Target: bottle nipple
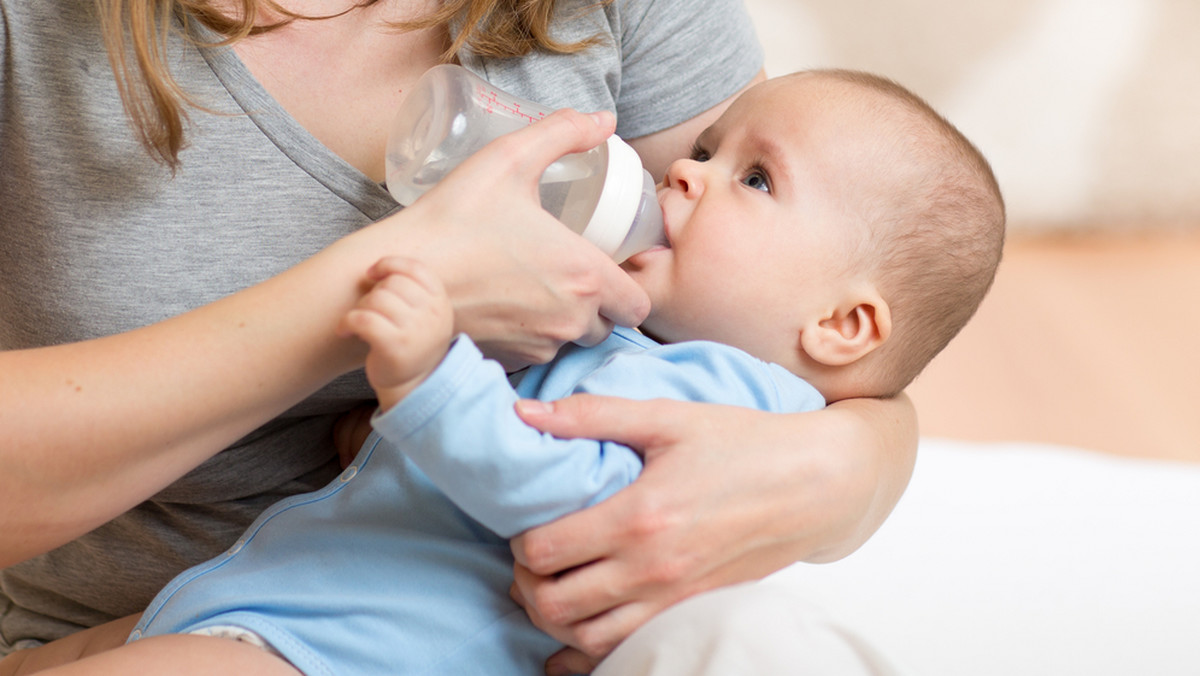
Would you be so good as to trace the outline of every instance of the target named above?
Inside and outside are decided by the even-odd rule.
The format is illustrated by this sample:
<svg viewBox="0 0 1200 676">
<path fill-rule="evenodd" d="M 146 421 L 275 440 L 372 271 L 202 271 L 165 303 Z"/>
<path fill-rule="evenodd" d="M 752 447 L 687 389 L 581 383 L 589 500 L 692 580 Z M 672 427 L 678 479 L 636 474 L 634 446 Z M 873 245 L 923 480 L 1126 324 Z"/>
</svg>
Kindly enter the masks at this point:
<svg viewBox="0 0 1200 676">
<path fill-rule="evenodd" d="M 638 253 L 666 243 L 662 210 L 657 197 L 657 187 L 648 171 L 643 171 L 644 179 L 642 194 L 634 219 L 624 240 L 613 255 L 614 260 L 619 263 Z"/>
<path fill-rule="evenodd" d="M 653 178 L 643 169 L 640 159 L 632 147 L 614 135 L 607 140 L 608 162 L 603 189 L 591 218 L 581 234 L 619 263 L 631 256 L 664 241 L 662 215 Z"/>
</svg>

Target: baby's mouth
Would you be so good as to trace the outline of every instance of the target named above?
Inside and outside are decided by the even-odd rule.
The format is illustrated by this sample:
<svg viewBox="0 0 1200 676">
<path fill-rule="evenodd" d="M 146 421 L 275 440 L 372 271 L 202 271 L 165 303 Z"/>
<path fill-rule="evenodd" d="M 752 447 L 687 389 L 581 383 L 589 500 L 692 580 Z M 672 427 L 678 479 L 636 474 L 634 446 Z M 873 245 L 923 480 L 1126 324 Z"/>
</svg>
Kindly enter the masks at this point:
<svg viewBox="0 0 1200 676">
<path fill-rule="evenodd" d="M 662 216 L 662 231 L 660 240 L 658 246 L 669 249 L 672 248 L 671 237 L 671 224 L 664 205 L 665 198 L 670 190 L 660 185 L 660 187 L 657 193 L 657 198 Z"/>
</svg>

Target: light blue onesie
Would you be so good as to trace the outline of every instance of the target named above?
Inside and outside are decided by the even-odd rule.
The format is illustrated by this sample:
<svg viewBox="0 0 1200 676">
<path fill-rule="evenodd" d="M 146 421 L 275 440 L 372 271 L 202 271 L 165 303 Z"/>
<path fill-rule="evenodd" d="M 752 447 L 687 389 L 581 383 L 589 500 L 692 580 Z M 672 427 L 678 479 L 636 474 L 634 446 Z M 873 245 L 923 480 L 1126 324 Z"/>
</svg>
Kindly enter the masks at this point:
<svg viewBox="0 0 1200 676">
<path fill-rule="evenodd" d="M 506 537 L 603 500 L 634 480 L 642 467 L 639 457 L 627 447 L 610 442 L 554 439 L 523 424 L 512 409 L 518 396 L 552 401 L 578 391 L 645 399 L 661 397 L 737 405 L 778 412 L 813 410 L 825 405 L 820 393 L 790 372 L 723 345 L 700 341 L 661 346 L 634 331 L 618 328 L 605 342 L 594 348 L 566 347 L 553 362 L 515 375 L 516 392 L 498 363 L 484 359 L 468 337 L 459 337 L 439 367 L 412 394 L 374 421 L 376 430 L 352 465 L 323 490 L 286 499 L 266 511 L 226 554 L 182 573 L 155 598 L 130 638 L 189 631 L 229 624 L 252 630 L 308 676 L 506 674 L 530 676 L 542 673 L 543 660 L 562 646 L 535 628 L 508 595 L 513 562 Z"/>
</svg>

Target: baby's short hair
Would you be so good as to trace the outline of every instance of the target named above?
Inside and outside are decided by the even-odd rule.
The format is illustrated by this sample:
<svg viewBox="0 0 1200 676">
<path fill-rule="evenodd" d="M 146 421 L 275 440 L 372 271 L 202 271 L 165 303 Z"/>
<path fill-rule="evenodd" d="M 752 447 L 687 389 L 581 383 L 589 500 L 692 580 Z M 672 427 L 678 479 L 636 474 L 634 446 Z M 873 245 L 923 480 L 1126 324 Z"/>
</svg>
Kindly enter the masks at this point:
<svg viewBox="0 0 1200 676">
<path fill-rule="evenodd" d="M 881 182 L 879 190 L 867 189 L 865 203 L 854 206 L 855 216 L 866 226 L 861 259 L 871 261 L 877 287 L 891 310 L 892 335 L 871 357 L 874 374 L 869 378 L 880 397 L 901 392 L 962 328 L 973 315 L 992 284 L 1002 253 L 1005 229 L 1005 207 L 995 175 L 981 152 L 956 128 L 921 98 L 887 78 L 857 71 L 825 70 L 809 73 L 863 88 L 897 104 L 884 112 L 896 137 L 886 153 L 897 180 Z"/>
</svg>

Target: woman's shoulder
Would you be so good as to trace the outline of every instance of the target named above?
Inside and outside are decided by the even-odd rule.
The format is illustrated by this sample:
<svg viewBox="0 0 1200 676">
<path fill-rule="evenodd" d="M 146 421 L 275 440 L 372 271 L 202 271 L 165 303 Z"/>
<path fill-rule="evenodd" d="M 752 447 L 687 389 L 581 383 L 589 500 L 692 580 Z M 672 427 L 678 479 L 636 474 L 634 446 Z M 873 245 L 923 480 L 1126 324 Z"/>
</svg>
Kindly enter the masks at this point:
<svg viewBox="0 0 1200 676">
<path fill-rule="evenodd" d="M 77 38 L 81 35 L 99 34 L 99 26 L 94 3 L 69 0 L 39 0 L 35 2 L 20 0 L 0 0 L 0 25 L 6 29 L 0 32 L 0 40 L 14 40 L 15 36 L 43 39 L 61 37 L 64 41 L 48 44 L 37 43 L 49 50 L 60 49 L 72 43 L 66 40 L 72 36 Z M 107 66 L 106 60 L 102 65 Z"/>
<path fill-rule="evenodd" d="M 555 7 L 554 38 L 567 43 L 596 37 L 594 45 L 580 52 L 568 54 L 534 53 L 516 59 L 483 59 L 468 51 L 461 55 L 462 64 L 506 91 L 553 108 L 568 107 L 586 111 L 606 110 L 618 114 L 617 134 L 625 138 L 635 138 L 666 129 L 698 115 L 737 92 L 762 69 L 763 55 L 743 0 L 710 0 L 700 12 L 689 0 L 623 0 L 601 4 L 590 0 L 560 0 Z"/>
</svg>

